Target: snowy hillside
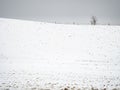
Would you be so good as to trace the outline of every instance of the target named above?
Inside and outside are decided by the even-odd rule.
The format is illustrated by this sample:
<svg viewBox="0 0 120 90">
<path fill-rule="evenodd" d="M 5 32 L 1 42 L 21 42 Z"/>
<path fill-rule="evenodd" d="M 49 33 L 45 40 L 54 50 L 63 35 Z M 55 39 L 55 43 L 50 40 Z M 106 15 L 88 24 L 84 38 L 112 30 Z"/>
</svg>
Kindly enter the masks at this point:
<svg viewBox="0 0 120 90">
<path fill-rule="evenodd" d="M 87 90 L 93 87 L 100 89 L 106 89 L 110 90 L 114 88 L 119 88 L 118 90 L 120 90 L 120 30 L 120 26 L 103 26 L 97 25 L 99 26 L 83 25 L 72 25 L 56 24 L 40 22 L 26 21 L 23 20 L 7 19 L 0 18 L 0 89 L 8 88 L 11 90 L 42 90 L 46 89 L 55 90 L 59 90 L 65 88 L 72 88 L 69 90 L 79 90 L 78 88 L 82 89 Z"/>
</svg>

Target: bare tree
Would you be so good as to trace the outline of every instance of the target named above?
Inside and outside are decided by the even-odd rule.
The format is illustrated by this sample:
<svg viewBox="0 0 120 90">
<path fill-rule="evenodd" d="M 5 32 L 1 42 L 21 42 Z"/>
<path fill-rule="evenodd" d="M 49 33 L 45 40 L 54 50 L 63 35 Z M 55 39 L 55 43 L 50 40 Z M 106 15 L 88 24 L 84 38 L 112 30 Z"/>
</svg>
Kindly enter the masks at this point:
<svg viewBox="0 0 120 90">
<path fill-rule="evenodd" d="M 91 25 L 96 25 L 97 23 L 97 18 L 94 16 L 92 16 L 91 19 L 90 23 L 91 21 Z"/>
<path fill-rule="evenodd" d="M 110 25 L 110 23 L 107 24 Z"/>
</svg>

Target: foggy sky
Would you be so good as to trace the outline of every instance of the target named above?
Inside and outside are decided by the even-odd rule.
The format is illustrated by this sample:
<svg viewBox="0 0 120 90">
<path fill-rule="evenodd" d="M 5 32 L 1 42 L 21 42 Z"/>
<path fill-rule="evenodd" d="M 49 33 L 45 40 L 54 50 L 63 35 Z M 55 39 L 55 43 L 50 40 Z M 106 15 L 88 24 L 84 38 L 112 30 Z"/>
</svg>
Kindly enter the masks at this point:
<svg viewBox="0 0 120 90">
<path fill-rule="evenodd" d="M 107 23 L 114 24 L 120 24 L 120 0 L 0 0 L 0 17 L 7 18 L 23 19 L 30 20 L 35 20 L 47 22 L 55 22 L 55 21 L 59 23 L 70 23 L 74 22 L 84 24 L 90 23 L 90 20 L 91 16 L 96 16 L 98 21 L 98 23 L 103 24 L 109 24 Z"/>
</svg>

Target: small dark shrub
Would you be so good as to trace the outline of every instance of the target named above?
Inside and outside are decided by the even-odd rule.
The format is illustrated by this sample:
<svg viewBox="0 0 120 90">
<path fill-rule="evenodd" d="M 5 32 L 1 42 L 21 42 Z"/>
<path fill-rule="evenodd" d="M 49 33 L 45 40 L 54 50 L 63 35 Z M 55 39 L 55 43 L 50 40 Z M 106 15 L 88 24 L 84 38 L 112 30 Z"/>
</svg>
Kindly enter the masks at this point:
<svg viewBox="0 0 120 90">
<path fill-rule="evenodd" d="M 64 88 L 64 90 L 69 90 L 66 88 Z"/>
</svg>

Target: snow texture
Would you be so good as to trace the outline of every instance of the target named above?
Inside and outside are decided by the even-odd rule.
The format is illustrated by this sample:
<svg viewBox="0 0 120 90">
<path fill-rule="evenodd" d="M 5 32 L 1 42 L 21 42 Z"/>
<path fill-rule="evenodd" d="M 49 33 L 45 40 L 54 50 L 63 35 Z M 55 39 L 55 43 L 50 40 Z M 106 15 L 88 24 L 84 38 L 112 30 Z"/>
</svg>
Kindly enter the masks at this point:
<svg viewBox="0 0 120 90">
<path fill-rule="evenodd" d="M 39 22 L 29 21 L 10 19 L 0 18 L 0 90 L 63 90 L 68 90 L 64 88 L 68 88 L 70 90 L 120 90 L 120 26 L 107 26 L 98 25 L 94 26 L 90 25 L 72 25 L 58 24 Z"/>
</svg>

